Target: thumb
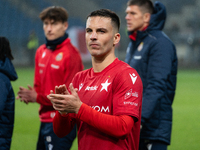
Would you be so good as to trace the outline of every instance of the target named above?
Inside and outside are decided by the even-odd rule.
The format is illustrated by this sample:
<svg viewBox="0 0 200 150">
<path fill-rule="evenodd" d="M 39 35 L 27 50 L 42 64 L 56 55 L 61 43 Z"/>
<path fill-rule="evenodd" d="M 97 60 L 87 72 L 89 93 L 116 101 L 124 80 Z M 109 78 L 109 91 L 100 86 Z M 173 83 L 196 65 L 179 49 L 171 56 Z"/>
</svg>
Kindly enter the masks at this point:
<svg viewBox="0 0 200 150">
<path fill-rule="evenodd" d="M 33 86 L 32 88 L 29 84 L 28 86 L 29 90 L 33 90 Z"/>
<path fill-rule="evenodd" d="M 70 83 L 69 88 L 71 92 L 72 95 L 76 96 L 77 94 L 77 92 L 74 88 L 72 83 Z"/>
</svg>

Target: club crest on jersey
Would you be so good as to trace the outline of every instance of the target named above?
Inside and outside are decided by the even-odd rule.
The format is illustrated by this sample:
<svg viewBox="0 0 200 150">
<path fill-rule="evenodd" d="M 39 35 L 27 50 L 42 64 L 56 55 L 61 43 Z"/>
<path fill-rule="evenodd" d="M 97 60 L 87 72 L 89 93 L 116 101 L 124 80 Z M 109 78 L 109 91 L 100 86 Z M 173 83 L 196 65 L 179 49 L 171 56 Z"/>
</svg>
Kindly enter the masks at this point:
<svg viewBox="0 0 200 150">
<path fill-rule="evenodd" d="M 101 83 L 102 87 L 100 91 L 100 92 L 104 90 L 107 92 L 108 92 L 108 88 L 107 90 L 108 86 L 112 83 L 108 83 L 108 78 L 105 83 Z"/>
<path fill-rule="evenodd" d="M 129 74 L 131 78 L 133 84 L 135 84 L 137 77 L 134 73 L 133 74 Z"/>
<path fill-rule="evenodd" d="M 141 51 L 143 48 L 144 43 L 142 42 L 141 42 L 137 49 L 139 51 Z"/>
<path fill-rule="evenodd" d="M 63 57 L 63 53 L 61 51 L 56 57 L 56 61 L 58 61 L 62 60 Z"/>
</svg>

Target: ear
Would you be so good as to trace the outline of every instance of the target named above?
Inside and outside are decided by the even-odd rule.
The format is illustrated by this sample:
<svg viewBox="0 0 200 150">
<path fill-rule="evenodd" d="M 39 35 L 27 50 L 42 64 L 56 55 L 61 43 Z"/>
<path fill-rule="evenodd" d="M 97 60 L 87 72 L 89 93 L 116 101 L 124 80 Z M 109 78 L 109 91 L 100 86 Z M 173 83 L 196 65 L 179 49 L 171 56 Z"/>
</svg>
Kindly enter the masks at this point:
<svg viewBox="0 0 200 150">
<path fill-rule="evenodd" d="M 115 44 L 119 43 L 121 36 L 119 33 L 116 33 L 114 36 L 114 41 L 113 45 L 117 45 Z"/>
<path fill-rule="evenodd" d="M 65 30 L 67 30 L 68 26 L 68 22 L 64 22 L 64 24 L 63 22 Z"/>
<path fill-rule="evenodd" d="M 143 15 L 143 19 L 145 23 L 149 23 L 150 22 L 151 14 L 150 13 L 146 13 Z"/>
</svg>

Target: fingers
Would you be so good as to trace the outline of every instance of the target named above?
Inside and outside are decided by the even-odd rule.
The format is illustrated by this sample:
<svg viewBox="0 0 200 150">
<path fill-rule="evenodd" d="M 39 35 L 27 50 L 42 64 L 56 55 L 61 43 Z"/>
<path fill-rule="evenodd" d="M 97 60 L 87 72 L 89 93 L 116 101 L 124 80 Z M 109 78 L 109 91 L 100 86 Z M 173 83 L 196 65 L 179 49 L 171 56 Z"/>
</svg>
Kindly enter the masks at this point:
<svg viewBox="0 0 200 150">
<path fill-rule="evenodd" d="M 59 87 L 57 86 L 55 86 L 55 93 L 58 94 L 66 94 L 64 95 L 70 94 L 68 90 L 67 89 L 65 84 L 61 85 Z"/>
<path fill-rule="evenodd" d="M 72 94 L 72 95 L 76 96 L 77 94 L 77 89 L 74 88 L 72 83 L 70 83 L 69 88 Z"/>
<path fill-rule="evenodd" d="M 29 84 L 28 87 L 28 89 L 31 90 L 33 90 L 33 86 L 32 88 Z"/>
<path fill-rule="evenodd" d="M 50 94 L 54 94 L 53 90 L 50 90 Z"/>
</svg>

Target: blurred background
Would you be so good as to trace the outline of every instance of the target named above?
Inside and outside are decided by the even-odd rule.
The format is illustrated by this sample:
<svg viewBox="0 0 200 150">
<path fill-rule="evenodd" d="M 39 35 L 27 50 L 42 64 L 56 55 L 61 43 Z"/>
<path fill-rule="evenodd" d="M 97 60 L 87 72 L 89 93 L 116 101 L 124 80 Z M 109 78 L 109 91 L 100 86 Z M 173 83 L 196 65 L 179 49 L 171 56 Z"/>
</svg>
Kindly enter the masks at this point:
<svg viewBox="0 0 200 150">
<path fill-rule="evenodd" d="M 10 41 L 12 50 L 15 58 L 13 62 L 15 66 L 22 67 L 33 66 L 35 49 L 41 44 L 45 43 L 45 39 L 42 27 L 42 23 L 38 16 L 43 9 L 49 6 L 61 6 L 67 9 L 69 16 L 69 27 L 67 31 L 73 43 L 79 50 L 81 52 L 82 58 L 85 64 L 90 64 L 90 56 L 85 45 L 84 32 L 86 17 L 91 11 L 102 8 L 107 8 L 113 10 L 120 16 L 121 22 L 121 26 L 120 33 L 122 37 L 117 49 L 116 54 L 120 60 L 124 60 L 127 46 L 129 41 L 126 31 L 125 11 L 127 0 L 0 0 L 0 36 L 6 36 Z M 200 0 L 159 0 L 166 6 L 167 12 L 167 19 L 164 30 L 166 33 L 176 45 L 179 62 L 179 67 L 186 68 L 200 68 L 200 29 L 199 31 L 200 23 L 200 11 L 197 9 L 200 8 Z"/>
</svg>

